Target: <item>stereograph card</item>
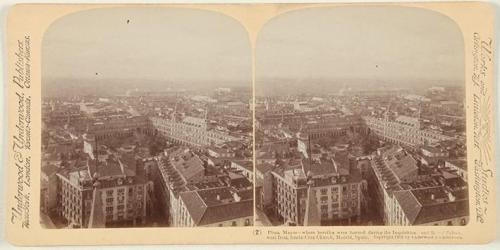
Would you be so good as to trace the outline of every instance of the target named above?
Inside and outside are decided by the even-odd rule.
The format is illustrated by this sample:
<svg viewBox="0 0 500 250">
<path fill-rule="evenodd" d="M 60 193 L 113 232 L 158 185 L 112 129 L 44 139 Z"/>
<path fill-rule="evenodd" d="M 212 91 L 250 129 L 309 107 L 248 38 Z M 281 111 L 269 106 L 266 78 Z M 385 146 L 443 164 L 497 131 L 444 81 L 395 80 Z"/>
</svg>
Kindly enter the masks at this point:
<svg viewBox="0 0 500 250">
<path fill-rule="evenodd" d="M 170 244 L 315 243 L 487 243 L 495 238 L 495 141 L 493 75 L 495 49 L 493 8 L 484 3 L 441 3 L 325 4 L 131 4 L 127 5 L 31 4 L 13 6 L 9 11 L 7 27 L 7 105 L 8 109 L 6 234 L 9 241 L 15 245 Z"/>
</svg>

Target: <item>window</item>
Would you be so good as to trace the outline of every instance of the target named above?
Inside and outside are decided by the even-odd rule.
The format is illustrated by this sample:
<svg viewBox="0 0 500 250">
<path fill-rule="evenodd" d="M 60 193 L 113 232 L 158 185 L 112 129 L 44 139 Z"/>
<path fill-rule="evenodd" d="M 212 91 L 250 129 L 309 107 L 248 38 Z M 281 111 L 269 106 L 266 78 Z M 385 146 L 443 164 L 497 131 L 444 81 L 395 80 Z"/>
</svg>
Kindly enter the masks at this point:
<svg viewBox="0 0 500 250">
<path fill-rule="evenodd" d="M 250 225 L 250 219 L 245 219 L 245 224 L 243 225 L 248 226 Z"/>
<path fill-rule="evenodd" d="M 338 195 L 336 194 L 334 195 L 332 195 L 332 200 L 333 202 L 337 202 L 338 200 Z"/>
<path fill-rule="evenodd" d="M 113 207 L 106 207 L 106 213 L 108 214 L 113 212 Z"/>
<path fill-rule="evenodd" d="M 449 226 L 452 226 L 453 224 L 453 222 L 451 220 L 447 222 L 448 227 Z"/>
<path fill-rule="evenodd" d="M 232 221 L 232 226 L 237 226 L 237 222 L 236 221 Z"/>
</svg>

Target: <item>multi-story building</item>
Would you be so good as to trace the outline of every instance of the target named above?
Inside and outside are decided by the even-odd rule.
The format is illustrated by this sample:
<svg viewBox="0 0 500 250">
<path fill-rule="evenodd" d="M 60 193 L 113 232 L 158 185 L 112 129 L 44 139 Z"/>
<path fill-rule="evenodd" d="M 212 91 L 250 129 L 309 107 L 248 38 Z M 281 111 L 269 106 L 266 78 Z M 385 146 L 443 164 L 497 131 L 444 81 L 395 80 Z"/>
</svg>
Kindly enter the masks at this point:
<svg viewBox="0 0 500 250">
<path fill-rule="evenodd" d="M 57 208 L 57 176 L 58 166 L 51 164 L 42 164 L 41 178 L 40 209 L 44 214 L 49 215 L 53 213 Z"/>
<path fill-rule="evenodd" d="M 318 111 L 312 111 L 310 112 L 285 112 L 287 113 L 279 112 L 266 112 L 262 114 L 258 114 L 256 118 L 257 118 L 256 125 L 259 128 L 263 129 L 269 127 L 277 126 L 280 124 L 287 124 L 288 127 L 294 130 L 298 130 L 305 122 L 308 118 L 320 116 L 325 117 L 333 117 L 338 115 L 338 112 Z"/>
<path fill-rule="evenodd" d="M 311 208 L 319 215 L 321 224 L 325 225 L 339 223 L 354 223 L 360 221 L 361 210 L 362 190 L 365 185 L 361 177 L 359 170 L 351 166 L 346 154 L 340 153 L 334 156 L 324 156 L 319 159 L 303 159 L 299 168 L 275 170 L 271 171 L 274 177 L 273 184 L 275 209 L 277 214 L 282 218 L 284 223 L 290 225 L 304 225 L 306 213 L 306 207 L 309 199 L 313 199 L 308 194 L 314 196 L 316 206 Z"/>
<path fill-rule="evenodd" d="M 253 225 L 253 192 L 239 192 L 229 187 L 219 187 L 207 189 L 182 192 L 180 196 L 179 222 L 176 226 L 185 227 L 201 226 L 208 227 L 243 226 L 249 226 Z"/>
<path fill-rule="evenodd" d="M 187 148 L 179 148 L 164 157 L 157 157 L 158 173 L 157 188 L 155 189 L 158 193 L 159 200 L 163 203 L 162 212 L 168 220 L 168 224 L 172 226 L 179 226 L 178 220 L 178 216 L 180 213 L 180 199 L 179 194 L 189 190 L 187 186 L 189 182 L 193 184 L 203 180 L 205 171 L 202 162 L 198 156 L 194 154 Z"/>
<path fill-rule="evenodd" d="M 396 144 L 408 147 L 415 148 L 418 146 L 425 145 L 434 144 L 441 141 L 453 139 L 435 130 L 421 129 L 419 119 L 405 116 L 398 116 L 395 120 L 383 119 L 369 116 L 365 116 L 363 119 L 368 127 L 372 132 L 386 141 Z"/>
<path fill-rule="evenodd" d="M 368 177 L 368 182 L 373 200 L 373 206 L 378 209 L 379 214 L 385 225 L 464 225 L 468 220 L 467 184 L 457 175 L 444 168 L 432 170 L 424 170 L 419 167 L 417 160 L 401 147 L 394 144 L 378 149 L 371 159 L 371 173 Z"/>
<path fill-rule="evenodd" d="M 154 117 L 151 118 L 152 125 L 154 129 L 171 141 L 184 145 L 188 145 L 197 147 L 215 145 L 221 144 L 225 142 L 237 140 L 240 139 L 226 133 L 209 128 L 205 119 L 188 116 L 179 121 L 175 117 L 170 118 Z"/>
<path fill-rule="evenodd" d="M 231 163 L 230 167 L 235 170 L 235 172 L 242 174 L 246 178 L 251 182 L 253 182 L 254 176 L 253 166 L 253 162 L 249 160 L 232 160 Z"/>
<path fill-rule="evenodd" d="M 285 170 L 277 169 L 272 172 L 273 176 L 273 207 L 275 212 L 278 217 L 282 218 L 283 223 L 290 225 L 302 225 L 304 220 L 305 214 L 307 195 L 307 181 L 306 176 L 301 168 L 294 168 Z"/>
<path fill-rule="evenodd" d="M 213 146 L 209 146 L 207 149 L 208 154 L 212 157 L 217 158 L 230 158 L 235 157 L 235 153 L 231 150 L 230 149 Z"/>
<path fill-rule="evenodd" d="M 421 151 L 423 156 L 434 158 L 444 158 L 449 156 L 449 153 L 445 150 L 442 149 L 438 147 L 434 147 L 426 145 L 425 145 L 421 147 Z"/>
<path fill-rule="evenodd" d="M 166 157 L 157 157 L 158 164 L 159 176 L 157 191 L 161 200 L 165 201 L 163 208 L 163 212 L 168 218 L 168 225 L 175 227 L 196 226 L 217 226 L 221 224 L 225 226 L 228 222 L 232 226 L 234 220 L 237 226 L 242 226 L 247 225 L 246 221 L 249 216 L 253 216 L 253 212 L 249 215 L 247 209 L 252 209 L 253 205 L 253 195 L 251 183 L 243 176 L 232 172 L 224 172 L 215 170 L 208 170 L 209 166 L 205 164 L 197 155 L 186 147 L 181 147 L 171 152 L 168 152 Z M 223 207 L 236 210 L 224 214 L 217 211 Z M 238 177 L 246 182 L 243 186 L 241 181 L 236 180 Z M 231 194 L 232 199 L 226 198 L 228 192 Z M 234 207 L 228 203 L 235 203 Z M 205 220 L 205 215 L 210 217 Z"/>
<path fill-rule="evenodd" d="M 147 117 L 141 116 L 131 116 L 129 117 L 122 117 L 110 118 L 95 120 L 94 122 L 90 123 L 87 129 L 87 132 L 94 134 L 96 140 L 100 140 L 115 137 L 120 137 L 131 136 L 135 132 L 149 132 L 149 122 Z"/>
<path fill-rule="evenodd" d="M 94 225 L 104 225 L 108 227 L 142 224 L 146 223 L 146 219 L 152 190 L 152 184 L 146 177 L 145 171 L 132 159 L 119 158 L 112 155 L 108 155 L 103 159 L 89 160 L 87 166 L 72 170 L 64 170 L 57 174 L 60 180 L 59 191 L 59 205 L 62 209 L 61 216 L 67 220 L 68 224 L 77 227 L 88 227 Z M 104 221 L 91 221 L 91 213 L 95 213 L 104 214 L 101 218 Z M 99 202 L 95 201 L 99 198 Z"/>
<path fill-rule="evenodd" d="M 87 167 L 66 171 L 62 171 L 57 174 L 59 180 L 58 185 L 58 204 L 60 216 L 66 220 L 67 224 L 71 227 L 88 227 L 93 204 L 92 205 L 93 187 L 92 178 L 91 178 Z"/>
<path fill-rule="evenodd" d="M 79 106 L 67 103 L 55 103 L 53 102 L 49 104 L 45 104 L 42 109 L 43 115 L 42 121 L 45 123 L 54 125 L 71 124 L 83 123 L 87 121 L 86 115 L 81 111 Z"/>
<path fill-rule="evenodd" d="M 273 174 L 272 176 L 271 171 L 275 165 L 265 162 L 261 162 L 263 163 L 256 164 L 255 175 L 255 179 L 256 183 L 255 186 L 256 207 L 262 210 L 264 210 L 272 206 L 273 200 Z"/>
<path fill-rule="evenodd" d="M 393 209 L 388 225 L 395 226 L 428 225 L 441 226 L 466 225 L 469 219 L 468 204 L 468 199 L 466 193 L 462 190 L 454 191 L 450 190 L 446 187 L 440 186 L 435 187 L 419 188 L 394 192 Z"/>
<path fill-rule="evenodd" d="M 355 131 L 361 131 L 365 127 L 363 122 L 361 118 L 356 116 L 337 116 L 335 117 L 327 117 L 323 118 L 315 119 L 306 123 L 302 125 L 301 133 L 305 139 L 307 138 L 313 141 L 323 138 L 330 138 L 338 136 L 345 135 L 348 130 Z"/>
<path fill-rule="evenodd" d="M 373 203 L 378 210 L 380 216 L 384 222 L 388 222 L 391 211 L 392 204 L 391 200 L 393 191 L 401 190 L 400 184 L 403 182 L 408 182 L 417 178 L 418 170 L 417 161 L 399 146 L 389 146 L 387 147 L 379 148 L 371 160 L 371 170 L 368 179 L 368 185 L 372 193 Z"/>
</svg>

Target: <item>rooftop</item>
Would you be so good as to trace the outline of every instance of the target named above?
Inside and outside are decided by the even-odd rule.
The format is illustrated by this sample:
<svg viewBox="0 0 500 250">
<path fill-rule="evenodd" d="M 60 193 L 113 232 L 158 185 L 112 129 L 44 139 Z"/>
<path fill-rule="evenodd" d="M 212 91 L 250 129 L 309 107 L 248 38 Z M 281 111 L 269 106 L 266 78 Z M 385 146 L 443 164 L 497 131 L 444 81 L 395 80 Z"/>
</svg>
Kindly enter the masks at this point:
<svg viewBox="0 0 500 250">
<path fill-rule="evenodd" d="M 189 181 L 193 177 L 204 171 L 203 163 L 199 157 L 187 148 L 183 147 L 172 153 L 169 159 L 172 165 L 179 173 L 185 181 Z"/>
<path fill-rule="evenodd" d="M 444 190 L 444 187 L 432 187 L 432 188 L 408 190 L 394 192 L 394 195 L 410 223 L 410 224 L 415 225 L 430 223 L 459 217 L 468 216 L 468 199 L 458 199 L 452 194 Z"/>
<path fill-rule="evenodd" d="M 200 226 L 213 224 L 240 218 L 253 216 L 253 200 L 251 199 L 239 200 L 235 199 L 235 193 L 231 192 L 230 188 L 226 187 L 220 187 L 222 188 L 217 188 L 202 190 L 184 192 L 179 194 L 196 226 Z"/>
<path fill-rule="evenodd" d="M 232 162 L 250 171 L 253 171 L 253 162 L 250 160 L 233 160 Z"/>
</svg>

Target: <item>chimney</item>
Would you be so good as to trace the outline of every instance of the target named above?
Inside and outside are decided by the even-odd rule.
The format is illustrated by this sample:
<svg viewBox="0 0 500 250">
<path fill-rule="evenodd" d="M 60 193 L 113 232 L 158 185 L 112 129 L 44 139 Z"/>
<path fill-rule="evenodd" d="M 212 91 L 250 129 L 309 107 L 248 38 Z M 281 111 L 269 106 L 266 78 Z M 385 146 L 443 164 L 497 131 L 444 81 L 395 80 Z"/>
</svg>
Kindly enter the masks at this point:
<svg viewBox="0 0 500 250">
<path fill-rule="evenodd" d="M 233 198 L 235 202 L 237 202 L 241 201 L 241 197 L 235 192 L 234 194 L 233 192 Z"/>
<path fill-rule="evenodd" d="M 451 192 L 447 191 L 449 201 L 452 202 L 456 200 L 456 198 Z"/>
</svg>

